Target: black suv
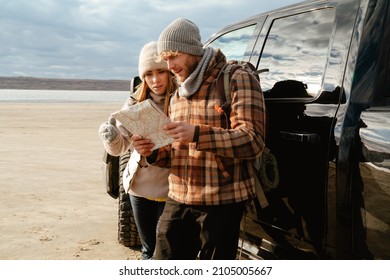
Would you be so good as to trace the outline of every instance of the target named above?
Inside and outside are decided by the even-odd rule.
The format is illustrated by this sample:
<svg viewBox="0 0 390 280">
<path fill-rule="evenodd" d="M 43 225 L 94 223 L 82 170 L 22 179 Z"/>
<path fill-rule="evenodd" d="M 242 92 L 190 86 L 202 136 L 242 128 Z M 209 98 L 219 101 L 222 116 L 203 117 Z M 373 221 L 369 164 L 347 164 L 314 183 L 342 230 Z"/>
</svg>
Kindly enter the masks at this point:
<svg viewBox="0 0 390 280">
<path fill-rule="evenodd" d="M 331 1 L 317 0 L 303 2 L 254 16 L 224 28 L 207 41 L 205 45 L 221 49 L 228 59 L 250 61 L 261 72 L 260 77 L 266 103 L 267 115 L 267 127 L 266 144 L 273 157 L 265 161 L 263 171 L 267 184 L 264 189 L 269 205 L 263 208 L 256 202 L 243 219 L 240 246 L 241 256 L 247 258 L 282 259 L 390 259 L 390 47 L 390 5 L 388 0 L 341 0 Z"/>
<path fill-rule="evenodd" d="M 390 259 L 390 45 L 390 5 L 388 0 L 317 0 L 307 1 L 254 16 L 224 28 L 209 39 L 205 45 L 221 49 L 230 60 L 249 61 L 261 72 L 260 77 L 266 103 L 267 117 L 266 147 L 271 151 L 263 162 L 262 172 L 265 194 L 269 205 L 263 208 L 256 200 L 243 218 L 240 243 L 239 258 L 254 259 Z M 128 202 L 124 209 L 121 202 L 127 201 L 121 197 L 119 213 L 132 209 Z M 121 228 L 123 221 L 120 215 L 119 233 L 130 235 Z M 126 230 L 135 229 L 126 226 Z"/>
</svg>

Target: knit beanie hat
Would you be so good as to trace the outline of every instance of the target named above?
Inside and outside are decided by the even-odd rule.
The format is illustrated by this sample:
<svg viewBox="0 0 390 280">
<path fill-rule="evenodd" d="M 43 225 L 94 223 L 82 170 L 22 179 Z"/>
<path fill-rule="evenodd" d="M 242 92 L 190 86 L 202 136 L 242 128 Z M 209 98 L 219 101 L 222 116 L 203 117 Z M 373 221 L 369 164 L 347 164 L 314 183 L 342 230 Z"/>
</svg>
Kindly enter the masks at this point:
<svg viewBox="0 0 390 280">
<path fill-rule="evenodd" d="M 158 54 L 167 51 L 176 51 L 192 55 L 198 56 L 202 56 L 204 52 L 203 46 L 199 30 L 195 23 L 187 19 L 183 18 L 178 18 L 168 25 L 162 32 L 159 37 L 158 42 Z"/>
<path fill-rule="evenodd" d="M 167 65 L 165 61 L 158 58 L 157 49 L 157 43 L 158 42 L 154 41 L 153 42 L 147 43 L 142 49 L 140 53 L 139 62 L 139 77 L 143 80 L 145 73 L 154 69 L 164 69 L 168 70 Z"/>
</svg>

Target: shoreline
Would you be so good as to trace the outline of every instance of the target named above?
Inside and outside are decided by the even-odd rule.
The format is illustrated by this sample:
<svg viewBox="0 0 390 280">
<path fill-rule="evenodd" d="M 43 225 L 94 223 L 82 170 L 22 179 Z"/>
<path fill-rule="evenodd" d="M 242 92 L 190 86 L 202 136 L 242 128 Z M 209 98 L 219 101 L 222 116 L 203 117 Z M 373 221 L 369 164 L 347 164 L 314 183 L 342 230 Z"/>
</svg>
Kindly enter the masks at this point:
<svg viewBox="0 0 390 280">
<path fill-rule="evenodd" d="M 112 91 L 129 91 L 130 81 L 128 80 L 107 80 L 85 79 L 73 79 L 51 78 L 22 77 L 21 77 L 0 77 L 0 89 L 12 89 L 21 90 L 25 89 L 34 90 L 89 90 Z"/>
</svg>

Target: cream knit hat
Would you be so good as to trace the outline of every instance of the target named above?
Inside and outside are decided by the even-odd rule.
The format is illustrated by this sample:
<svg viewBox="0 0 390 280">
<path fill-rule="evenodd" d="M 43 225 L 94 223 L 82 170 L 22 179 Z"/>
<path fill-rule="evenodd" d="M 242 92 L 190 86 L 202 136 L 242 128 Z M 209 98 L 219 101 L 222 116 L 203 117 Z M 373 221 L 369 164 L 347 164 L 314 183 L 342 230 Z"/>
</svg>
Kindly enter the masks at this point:
<svg viewBox="0 0 390 280">
<path fill-rule="evenodd" d="M 178 18 L 168 25 L 162 32 L 159 37 L 158 42 L 158 55 L 165 51 L 176 51 L 192 55 L 198 56 L 202 56 L 204 52 L 203 46 L 199 30 L 195 23 L 187 19 L 183 18 Z"/>
<path fill-rule="evenodd" d="M 145 73 L 151 70 L 156 69 L 164 69 L 168 70 L 166 62 L 163 60 L 159 60 L 157 52 L 157 43 L 158 42 L 154 41 L 153 42 L 147 43 L 142 49 L 140 53 L 139 62 L 139 77 L 143 80 Z"/>
</svg>

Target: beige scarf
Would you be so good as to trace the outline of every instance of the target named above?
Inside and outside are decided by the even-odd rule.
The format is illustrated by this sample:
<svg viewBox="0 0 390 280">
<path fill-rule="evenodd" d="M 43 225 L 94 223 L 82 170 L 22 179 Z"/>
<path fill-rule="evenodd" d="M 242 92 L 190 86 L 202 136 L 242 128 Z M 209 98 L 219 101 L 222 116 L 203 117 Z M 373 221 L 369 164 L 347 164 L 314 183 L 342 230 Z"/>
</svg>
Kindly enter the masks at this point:
<svg viewBox="0 0 390 280">
<path fill-rule="evenodd" d="M 203 80 L 204 74 L 208 67 L 209 63 L 214 55 L 214 50 L 210 47 L 209 47 L 205 49 L 203 56 L 196 68 L 183 83 L 182 82 L 179 88 L 179 95 L 187 98 L 197 92 L 201 85 Z"/>
</svg>

